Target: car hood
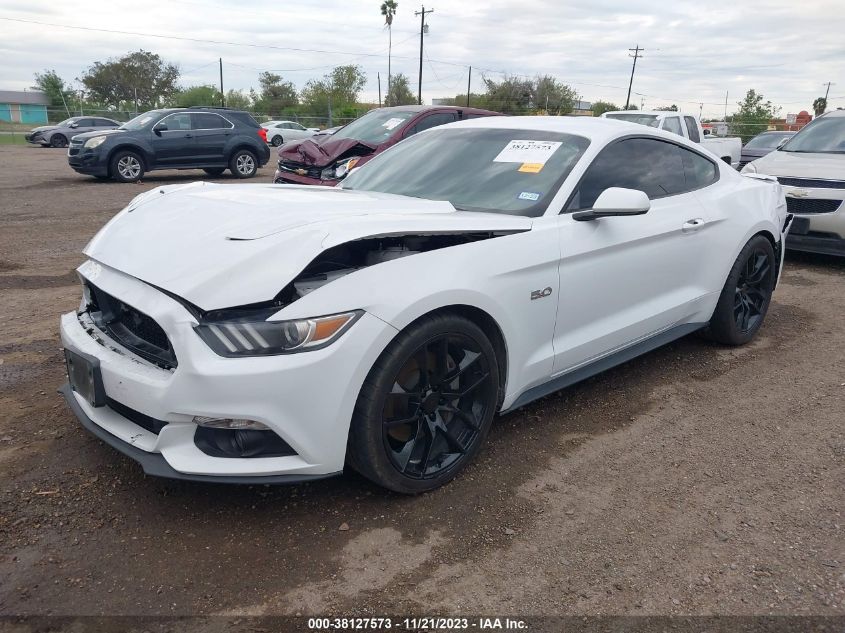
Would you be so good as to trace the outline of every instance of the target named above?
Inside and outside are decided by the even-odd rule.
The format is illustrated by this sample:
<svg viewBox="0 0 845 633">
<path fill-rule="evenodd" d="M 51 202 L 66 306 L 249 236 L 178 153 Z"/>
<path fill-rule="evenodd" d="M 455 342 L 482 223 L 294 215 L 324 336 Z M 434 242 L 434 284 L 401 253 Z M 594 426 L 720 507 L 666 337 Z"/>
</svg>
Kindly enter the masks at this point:
<svg viewBox="0 0 845 633">
<path fill-rule="evenodd" d="M 51 131 L 54 130 L 58 129 L 58 126 L 54 125 L 48 125 L 46 126 L 42 126 L 36 127 L 30 130 L 30 133 L 43 132 Z"/>
<path fill-rule="evenodd" d="M 77 134 L 72 137 L 76 139 L 86 140 L 91 138 L 109 135 L 119 134 L 123 134 L 127 133 L 127 130 L 116 129 L 115 127 L 110 129 L 103 129 L 99 131 L 94 131 Z"/>
<path fill-rule="evenodd" d="M 780 151 L 774 151 L 752 163 L 758 173 L 775 176 L 792 177 L 804 177 L 820 179 L 842 180 L 845 172 L 845 154 L 809 153 L 803 153 Z"/>
<path fill-rule="evenodd" d="M 449 202 L 324 187 L 277 185 L 225 185 L 201 182 L 159 187 L 137 197 L 100 230 L 83 251 L 90 258 L 181 297 L 206 311 L 270 300 L 324 250 L 343 243 L 369 237 L 489 231 L 522 231 L 531 229 L 532 219 L 492 213 L 458 212 Z"/>
<path fill-rule="evenodd" d="M 333 164 L 345 155 L 368 155 L 374 152 L 378 146 L 354 139 L 344 138 L 337 138 L 332 135 L 321 135 L 287 143 L 278 152 L 280 159 L 296 163 L 321 167 L 325 167 Z"/>
</svg>

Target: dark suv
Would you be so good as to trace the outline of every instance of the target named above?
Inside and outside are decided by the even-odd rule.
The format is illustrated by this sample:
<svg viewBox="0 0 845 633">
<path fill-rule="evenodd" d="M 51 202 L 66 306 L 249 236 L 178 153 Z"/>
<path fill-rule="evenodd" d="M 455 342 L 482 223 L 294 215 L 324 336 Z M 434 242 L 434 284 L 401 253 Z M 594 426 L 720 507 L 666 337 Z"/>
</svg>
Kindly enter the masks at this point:
<svg viewBox="0 0 845 633">
<path fill-rule="evenodd" d="M 211 176 L 218 176 L 227 168 L 238 178 L 250 178 L 270 159 L 270 152 L 262 135 L 262 127 L 246 112 L 221 108 L 186 108 L 153 110 L 137 116 L 117 129 L 76 135 L 72 138 L 68 151 L 68 163 L 75 171 L 102 179 L 112 178 L 121 182 L 132 182 L 141 179 L 146 171 L 166 169 L 202 169 Z"/>
</svg>

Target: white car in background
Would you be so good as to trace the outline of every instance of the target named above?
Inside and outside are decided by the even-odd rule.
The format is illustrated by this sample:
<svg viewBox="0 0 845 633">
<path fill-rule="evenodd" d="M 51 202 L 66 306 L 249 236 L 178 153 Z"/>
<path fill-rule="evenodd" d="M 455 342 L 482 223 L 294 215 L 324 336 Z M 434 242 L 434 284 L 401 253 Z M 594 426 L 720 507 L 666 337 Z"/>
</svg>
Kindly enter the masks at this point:
<svg viewBox="0 0 845 633">
<path fill-rule="evenodd" d="M 311 137 L 320 130 L 317 128 L 306 128 L 300 124 L 294 121 L 268 121 L 260 125 L 267 131 L 267 143 L 275 147 L 279 146 L 286 142 L 294 140 L 300 140 Z"/>
<path fill-rule="evenodd" d="M 789 211 L 796 215 L 786 243 L 789 249 L 832 255 L 845 256 L 845 111 L 838 110 L 820 116 L 793 136 L 775 151 L 746 165 L 742 173 L 775 175 L 784 188 Z"/>
<path fill-rule="evenodd" d="M 88 430 L 140 463 L 149 474 L 192 480 L 249 483 L 297 482 L 337 474 L 348 464 L 380 485 L 406 494 L 431 490 L 451 480 L 480 450 L 496 413 L 514 409 L 701 328 L 717 341 L 735 346 L 751 341 L 762 325 L 780 271 L 788 219 L 782 190 L 774 179 L 742 176 L 686 139 L 662 131 L 613 121 L 575 117 L 486 117 L 433 128 L 406 139 L 347 176 L 340 187 L 192 184 L 157 187 L 133 199 L 85 247 L 87 261 L 77 270 L 84 288 L 81 306 L 60 319 L 69 377 L 63 392 L 73 412 Z"/>
<path fill-rule="evenodd" d="M 724 162 L 735 168 L 740 168 L 742 146 L 742 140 L 738 137 L 717 137 L 710 134 L 710 130 L 703 129 L 699 120 L 693 116 L 675 111 L 661 111 L 620 111 L 603 113 L 602 117 L 645 125 L 666 131 L 700 144 L 718 157 Z"/>
</svg>

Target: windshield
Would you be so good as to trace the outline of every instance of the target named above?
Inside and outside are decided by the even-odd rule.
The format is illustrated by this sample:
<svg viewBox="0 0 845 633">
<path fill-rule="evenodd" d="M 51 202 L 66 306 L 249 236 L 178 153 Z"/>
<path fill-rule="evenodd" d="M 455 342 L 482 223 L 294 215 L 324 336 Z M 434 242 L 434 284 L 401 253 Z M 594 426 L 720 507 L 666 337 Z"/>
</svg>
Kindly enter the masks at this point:
<svg viewBox="0 0 845 633">
<path fill-rule="evenodd" d="M 587 138 L 568 134 L 531 130 L 458 128 L 454 129 L 438 129 L 413 136 L 381 154 L 360 169 L 349 175 L 342 183 L 342 188 L 404 195 L 431 200 L 447 200 L 460 210 L 492 212 L 533 217 L 542 215 L 550 201 L 589 145 Z"/>
<path fill-rule="evenodd" d="M 401 111 L 381 109 L 373 110 L 342 128 L 335 133 L 335 138 L 347 138 L 362 141 L 370 144 L 377 145 L 387 140 L 394 132 L 398 128 L 416 113 L 412 111 Z"/>
<path fill-rule="evenodd" d="M 658 117 L 656 115 L 652 115 L 636 113 L 624 113 L 620 114 L 607 114 L 606 118 L 621 120 L 657 128 L 659 125 Z"/>
<path fill-rule="evenodd" d="M 790 152 L 815 153 L 845 153 L 845 117 L 821 117 L 806 126 L 792 137 L 781 149 Z"/>
<path fill-rule="evenodd" d="M 119 127 L 119 129 L 130 130 L 139 130 L 144 128 L 155 119 L 159 113 L 158 111 L 152 111 L 139 115 Z"/>
<path fill-rule="evenodd" d="M 775 134 L 764 133 L 752 138 L 745 146 L 745 148 L 752 149 L 775 149 L 783 139 L 788 138 L 793 135 L 791 133 Z"/>
</svg>

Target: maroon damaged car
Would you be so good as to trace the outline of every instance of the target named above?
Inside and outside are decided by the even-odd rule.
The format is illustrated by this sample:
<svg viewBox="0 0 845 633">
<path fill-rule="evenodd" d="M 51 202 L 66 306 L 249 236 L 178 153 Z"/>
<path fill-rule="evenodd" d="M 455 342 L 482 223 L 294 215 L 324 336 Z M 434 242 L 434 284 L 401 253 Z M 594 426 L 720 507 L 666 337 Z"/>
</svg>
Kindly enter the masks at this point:
<svg viewBox="0 0 845 633">
<path fill-rule="evenodd" d="M 307 139 L 287 143 L 279 149 L 279 159 L 274 182 L 279 183 L 334 186 L 354 167 L 363 164 L 374 156 L 405 138 L 424 130 L 456 121 L 489 116 L 500 116 L 499 113 L 479 109 L 450 106 L 424 106 L 411 105 L 374 109 L 330 135 L 317 135 Z"/>
</svg>

